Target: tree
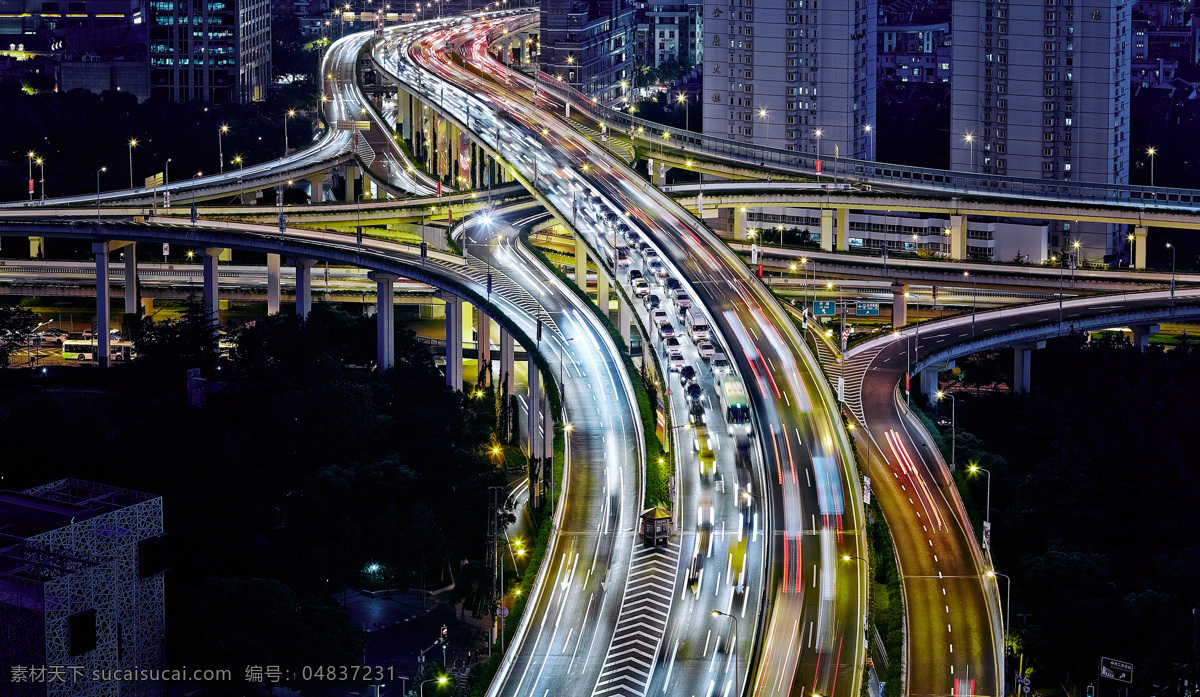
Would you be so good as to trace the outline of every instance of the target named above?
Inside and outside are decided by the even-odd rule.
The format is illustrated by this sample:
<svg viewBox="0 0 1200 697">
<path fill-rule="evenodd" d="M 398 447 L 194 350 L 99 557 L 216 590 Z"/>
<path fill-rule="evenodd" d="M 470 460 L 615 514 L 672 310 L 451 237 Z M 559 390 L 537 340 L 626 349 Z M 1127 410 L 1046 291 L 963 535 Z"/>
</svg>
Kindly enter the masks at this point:
<svg viewBox="0 0 1200 697">
<path fill-rule="evenodd" d="M 0 307 L 0 368 L 8 367 L 10 355 L 25 344 L 30 333 L 37 323 L 38 316 L 29 310 L 14 306 L 5 305 Z"/>
<path fill-rule="evenodd" d="M 134 344 L 141 362 L 163 368 L 181 369 L 214 367 L 218 361 L 218 328 L 212 318 L 212 312 L 194 296 L 187 299 L 184 313 L 179 319 L 156 322 L 149 317 L 143 317 L 134 335 Z"/>
</svg>

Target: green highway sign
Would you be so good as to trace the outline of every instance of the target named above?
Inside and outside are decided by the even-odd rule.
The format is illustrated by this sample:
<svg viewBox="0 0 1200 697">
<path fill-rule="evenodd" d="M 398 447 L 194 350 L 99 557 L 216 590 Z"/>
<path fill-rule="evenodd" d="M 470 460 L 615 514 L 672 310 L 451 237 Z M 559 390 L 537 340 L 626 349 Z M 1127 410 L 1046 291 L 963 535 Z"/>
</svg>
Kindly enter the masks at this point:
<svg viewBox="0 0 1200 697">
<path fill-rule="evenodd" d="M 856 302 L 856 316 L 878 316 L 880 312 L 880 302 Z"/>
<path fill-rule="evenodd" d="M 814 301 L 814 316 L 836 316 L 836 301 L 829 300 L 831 301 Z"/>
</svg>

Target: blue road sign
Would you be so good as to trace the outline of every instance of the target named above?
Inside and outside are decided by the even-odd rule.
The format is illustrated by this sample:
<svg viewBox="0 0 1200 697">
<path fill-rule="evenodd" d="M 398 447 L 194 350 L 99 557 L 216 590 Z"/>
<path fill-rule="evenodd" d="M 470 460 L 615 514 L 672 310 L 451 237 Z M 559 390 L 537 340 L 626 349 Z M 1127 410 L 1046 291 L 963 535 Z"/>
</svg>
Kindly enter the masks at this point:
<svg viewBox="0 0 1200 697">
<path fill-rule="evenodd" d="M 829 300 L 831 301 L 814 301 L 814 316 L 832 316 L 836 315 L 836 301 Z"/>
<path fill-rule="evenodd" d="M 878 316 L 880 312 L 880 303 L 876 302 L 856 302 L 856 316 Z"/>
</svg>

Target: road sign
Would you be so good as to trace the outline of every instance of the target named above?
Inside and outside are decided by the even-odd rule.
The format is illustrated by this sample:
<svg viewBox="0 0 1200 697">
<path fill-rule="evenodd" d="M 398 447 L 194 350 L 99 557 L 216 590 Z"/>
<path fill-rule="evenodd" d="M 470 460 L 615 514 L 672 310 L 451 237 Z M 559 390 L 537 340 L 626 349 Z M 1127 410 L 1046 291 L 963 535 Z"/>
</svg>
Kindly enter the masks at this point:
<svg viewBox="0 0 1200 697">
<path fill-rule="evenodd" d="M 834 316 L 836 313 L 836 301 L 829 300 L 831 301 L 814 301 L 814 316 Z"/>
<path fill-rule="evenodd" d="M 509 614 L 509 609 L 502 605 L 496 608 L 496 616 L 500 618 L 506 618 Z"/>
<path fill-rule="evenodd" d="M 1100 665 L 1100 676 L 1106 678 L 1126 683 L 1132 683 L 1132 677 L 1133 667 L 1130 663 L 1114 659 L 1106 658 L 1102 657 Z"/>
<path fill-rule="evenodd" d="M 856 302 L 856 316 L 878 316 L 880 312 L 880 303 L 876 302 Z"/>
<path fill-rule="evenodd" d="M 338 120 L 336 123 L 336 130 L 343 131 L 366 131 L 370 130 L 370 121 L 346 120 Z"/>
<path fill-rule="evenodd" d="M 154 189 L 159 186 L 162 186 L 164 181 L 164 177 L 163 173 L 159 173 L 145 178 L 145 189 Z"/>
</svg>

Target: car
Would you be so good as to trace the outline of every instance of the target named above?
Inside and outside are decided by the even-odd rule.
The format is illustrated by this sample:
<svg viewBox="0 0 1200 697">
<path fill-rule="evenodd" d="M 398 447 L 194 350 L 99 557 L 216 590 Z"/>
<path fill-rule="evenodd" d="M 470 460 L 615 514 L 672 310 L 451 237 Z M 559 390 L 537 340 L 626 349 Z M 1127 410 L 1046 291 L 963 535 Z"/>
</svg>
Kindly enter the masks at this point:
<svg viewBox="0 0 1200 697">
<path fill-rule="evenodd" d="M 667 354 L 667 361 L 669 370 L 673 371 L 681 369 L 686 363 L 681 352 L 676 351 Z"/>
<path fill-rule="evenodd" d="M 674 300 L 680 314 L 685 313 L 692 305 L 690 297 L 687 293 L 681 290 L 674 293 Z"/>
<path fill-rule="evenodd" d="M 689 386 L 688 396 L 689 398 L 689 422 L 693 424 L 706 424 L 705 414 L 706 414 L 702 401 L 702 391 L 697 383 L 692 383 L 697 389 L 700 396 L 693 400 L 691 386 Z"/>
<path fill-rule="evenodd" d="M 700 405 L 701 417 L 701 423 L 703 420 L 703 407 L 702 403 L 703 397 L 703 390 L 699 383 L 694 381 L 688 383 L 685 388 L 685 392 L 689 402 L 689 410 L 693 409 L 695 405 Z"/>
<path fill-rule="evenodd" d="M 643 302 L 646 308 L 649 309 L 657 308 L 661 305 L 661 300 L 659 296 L 653 293 L 648 293 L 643 298 Z"/>
<path fill-rule="evenodd" d="M 659 260 L 660 256 L 657 251 L 651 247 L 647 245 L 643 252 L 643 256 L 648 260 L 654 259 L 655 260 Z"/>
<path fill-rule="evenodd" d="M 633 281 L 633 292 L 636 297 L 645 297 L 650 291 L 649 285 L 643 278 L 638 278 Z"/>
<path fill-rule="evenodd" d="M 663 284 L 667 291 L 671 293 L 674 293 L 682 290 L 682 284 L 678 279 L 669 276 L 664 279 Z"/>
<path fill-rule="evenodd" d="M 659 336 L 664 338 L 669 337 L 675 337 L 675 328 L 669 320 L 663 320 L 658 322 L 657 327 Z"/>
<path fill-rule="evenodd" d="M 714 353 L 711 359 L 710 364 L 711 369 L 715 375 L 722 375 L 730 371 L 731 367 L 727 358 L 724 353 Z"/>
<path fill-rule="evenodd" d="M 627 248 L 620 248 L 616 250 L 616 262 L 618 266 L 628 266 L 631 260 Z"/>
<path fill-rule="evenodd" d="M 641 241 L 641 237 L 639 233 L 635 230 L 630 230 L 627 236 L 628 240 L 631 245 L 636 245 Z"/>
<path fill-rule="evenodd" d="M 666 310 L 659 308 L 650 311 L 650 318 L 651 324 L 657 325 L 660 322 L 665 321 L 669 321 L 669 315 Z"/>
<path fill-rule="evenodd" d="M 638 251 L 644 254 L 647 249 L 650 249 L 650 245 L 648 241 L 643 238 L 636 243 L 636 247 Z"/>
<path fill-rule="evenodd" d="M 697 343 L 697 348 L 701 358 L 704 360 L 710 360 L 713 356 L 715 352 L 715 348 L 712 342 L 707 340 L 702 340 Z"/>
<path fill-rule="evenodd" d="M 682 345 L 677 337 L 671 336 L 663 338 L 663 350 L 664 354 L 668 354 L 672 352 L 682 352 Z"/>
<path fill-rule="evenodd" d="M 630 269 L 628 273 L 631 282 L 638 279 L 644 279 L 643 272 L 637 269 Z"/>
<path fill-rule="evenodd" d="M 689 365 L 683 367 L 680 371 L 680 385 L 686 387 L 689 383 L 693 383 L 696 379 L 697 375 L 696 369 Z"/>
<path fill-rule="evenodd" d="M 59 342 L 65 339 L 67 335 L 66 331 L 56 328 L 51 328 L 40 332 L 44 342 Z"/>
<path fill-rule="evenodd" d="M 665 266 L 664 266 L 659 263 L 655 269 L 655 278 L 659 285 L 663 285 L 666 279 L 669 278 L 669 273 Z"/>
</svg>

